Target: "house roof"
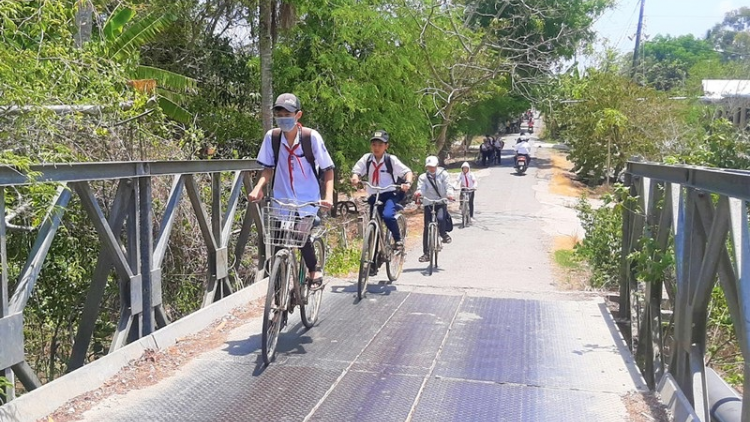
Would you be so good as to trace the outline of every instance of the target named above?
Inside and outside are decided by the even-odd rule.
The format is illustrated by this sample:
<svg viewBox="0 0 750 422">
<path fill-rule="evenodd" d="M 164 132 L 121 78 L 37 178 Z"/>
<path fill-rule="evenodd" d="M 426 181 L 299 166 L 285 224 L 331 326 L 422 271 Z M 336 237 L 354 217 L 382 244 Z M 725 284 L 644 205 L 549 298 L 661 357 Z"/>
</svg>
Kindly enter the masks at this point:
<svg viewBox="0 0 750 422">
<path fill-rule="evenodd" d="M 750 99 L 750 80 L 703 80 L 702 83 L 704 95 L 703 97 L 704 101 L 715 102 L 719 102 L 723 100 L 740 99 Z"/>
</svg>

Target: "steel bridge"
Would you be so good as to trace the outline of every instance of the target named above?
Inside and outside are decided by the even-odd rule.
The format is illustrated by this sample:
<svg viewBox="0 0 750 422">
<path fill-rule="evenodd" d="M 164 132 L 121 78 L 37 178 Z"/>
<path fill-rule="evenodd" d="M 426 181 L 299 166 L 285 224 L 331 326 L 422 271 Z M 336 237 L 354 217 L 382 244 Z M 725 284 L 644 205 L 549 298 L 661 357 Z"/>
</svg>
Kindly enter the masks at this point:
<svg viewBox="0 0 750 422">
<path fill-rule="evenodd" d="M 332 279 L 327 286 L 319 325 L 306 332 L 295 319 L 281 336 L 278 360 L 268 367 L 259 364 L 259 319 L 250 319 L 228 332 L 221 346 L 209 348 L 162 383 L 97 402 L 75 417 L 93 421 L 384 420 L 630 421 L 623 398 L 652 389 L 658 391 L 677 421 L 750 421 L 750 407 L 705 364 L 707 309 L 716 282 L 725 295 L 744 362 L 750 357 L 750 243 L 746 203 L 750 198 L 750 173 L 630 162 L 626 173 L 630 197 L 624 210 L 620 313 L 614 319 L 599 295 L 559 291 L 554 287 L 547 245 L 562 223 L 558 214 L 571 211 L 544 196 L 528 195 L 545 177 L 543 157 L 526 177 L 511 177 L 508 166 L 490 169 L 477 199 L 477 224 L 454 234 L 454 241 L 441 256 L 440 270 L 430 278 L 421 272 L 418 247 L 408 255 L 405 273 L 396 283 L 373 286 L 367 299 L 357 303 L 350 279 Z M 47 164 L 26 168 L 0 167 L 0 254 L 3 260 L 0 299 L 0 374 L 12 382 L 5 389 L 0 421 L 34 421 L 45 417 L 77 397 L 82 400 L 148 349 L 167 353 L 177 340 L 211 326 L 235 308 L 246 306 L 266 294 L 260 209 L 244 200 L 259 167 L 253 160 L 212 160 L 208 161 Z M 97 233 L 101 248 L 79 318 L 67 374 L 44 385 L 27 361 L 24 336 L 24 313 L 55 235 L 75 200 Z M 201 309 L 174 322 L 169 318 L 162 290 L 171 231 L 188 219 L 198 226 L 205 248 L 205 278 Z M 113 274 L 119 287 L 120 318 L 107 355 L 90 363 L 87 356 L 106 287 Z M 39 226 L 23 228 L 12 222 L 17 209 L 6 209 L 10 194 L 29 186 L 49 186 L 55 193 Z M 31 230 L 37 237 L 19 273 L 11 281 L 6 238 L 17 230 Z M 665 270 L 660 278 L 643 272 L 632 257 L 644 250 L 658 260 L 673 253 L 676 271 Z M 165 201 L 155 200 L 154 183 L 168 187 Z M 252 268 L 243 268 L 248 247 L 255 252 Z M 27 392 L 16 398 L 16 380 Z M 750 384 L 745 363 L 745 389 Z"/>
</svg>

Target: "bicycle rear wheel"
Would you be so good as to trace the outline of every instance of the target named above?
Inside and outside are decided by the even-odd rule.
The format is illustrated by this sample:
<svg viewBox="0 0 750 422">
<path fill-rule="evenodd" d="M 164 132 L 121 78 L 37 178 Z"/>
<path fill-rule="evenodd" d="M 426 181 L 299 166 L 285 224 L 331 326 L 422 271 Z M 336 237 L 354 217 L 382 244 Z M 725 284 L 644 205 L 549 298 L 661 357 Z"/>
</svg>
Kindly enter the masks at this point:
<svg viewBox="0 0 750 422">
<path fill-rule="evenodd" d="M 287 310 L 288 296 L 288 286 L 287 267 L 286 263 L 288 256 L 277 255 L 274 260 L 268 283 L 268 290 L 266 298 L 263 320 L 262 343 L 262 358 L 266 366 L 275 359 L 276 347 L 281 327 Z"/>
<path fill-rule="evenodd" d="M 388 242 L 391 246 L 391 257 L 386 263 L 387 276 L 391 282 L 396 281 L 399 277 L 402 271 L 405 258 L 405 250 L 403 247 L 398 251 L 395 250 L 395 242 L 390 232 L 388 232 Z M 407 231 L 406 219 L 402 214 L 398 214 L 396 218 L 401 236 L 402 240 L 406 239 Z"/>
<path fill-rule="evenodd" d="M 307 328 L 312 328 L 317 321 L 320 307 L 322 300 L 324 286 L 322 284 L 314 289 L 307 285 L 305 274 L 308 271 L 304 264 L 304 260 L 300 256 L 300 278 L 301 282 L 300 289 L 304 291 L 303 296 L 305 296 L 301 302 L 300 307 L 300 314 L 303 325 Z M 312 243 L 317 261 L 317 265 L 321 268 L 325 268 L 326 258 L 325 244 L 321 238 L 316 238 Z"/>
<path fill-rule="evenodd" d="M 368 225 L 365 234 L 363 244 L 358 279 L 358 299 L 361 300 L 366 294 L 367 285 L 371 266 L 375 264 L 375 252 L 377 236 L 375 227 L 372 225 Z"/>
</svg>

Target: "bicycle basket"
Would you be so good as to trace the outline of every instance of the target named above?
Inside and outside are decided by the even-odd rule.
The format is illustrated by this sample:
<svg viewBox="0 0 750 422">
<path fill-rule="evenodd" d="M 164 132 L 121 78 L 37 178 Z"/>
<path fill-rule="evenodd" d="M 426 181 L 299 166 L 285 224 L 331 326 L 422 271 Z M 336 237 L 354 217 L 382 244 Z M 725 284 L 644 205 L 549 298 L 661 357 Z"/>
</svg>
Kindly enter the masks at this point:
<svg viewBox="0 0 750 422">
<path fill-rule="evenodd" d="M 264 240 L 266 245 L 290 248 L 301 248 L 306 242 L 312 229 L 317 210 L 315 206 L 306 206 L 301 208 L 296 206 L 282 204 L 271 201 L 266 204 L 263 209 L 264 215 Z"/>
</svg>

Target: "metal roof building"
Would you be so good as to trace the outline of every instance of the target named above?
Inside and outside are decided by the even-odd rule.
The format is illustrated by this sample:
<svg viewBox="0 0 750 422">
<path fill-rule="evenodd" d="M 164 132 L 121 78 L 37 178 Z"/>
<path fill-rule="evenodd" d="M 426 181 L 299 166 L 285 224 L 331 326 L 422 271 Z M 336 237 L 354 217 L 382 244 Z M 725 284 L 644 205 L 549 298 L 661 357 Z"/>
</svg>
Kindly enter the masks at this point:
<svg viewBox="0 0 750 422">
<path fill-rule="evenodd" d="M 702 85 L 704 94 L 702 98 L 703 102 L 723 106 L 720 112 L 720 117 L 725 117 L 731 121 L 736 125 L 743 128 L 747 127 L 749 118 L 750 100 L 750 80 L 703 80 Z"/>
</svg>

